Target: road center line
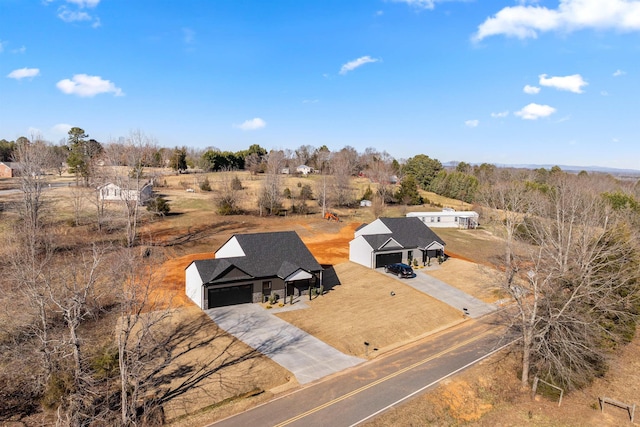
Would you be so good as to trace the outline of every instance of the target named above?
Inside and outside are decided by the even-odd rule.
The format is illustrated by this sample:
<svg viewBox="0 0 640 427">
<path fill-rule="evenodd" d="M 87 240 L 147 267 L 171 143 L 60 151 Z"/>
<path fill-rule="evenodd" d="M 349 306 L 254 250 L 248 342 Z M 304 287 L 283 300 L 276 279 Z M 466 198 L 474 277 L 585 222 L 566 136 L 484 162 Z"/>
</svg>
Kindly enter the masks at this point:
<svg viewBox="0 0 640 427">
<path fill-rule="evenodd" d="M 507 343 L 502 346 L 459 368 L 423 387 L 398 400 L 368 416 L 358 421 L 350 426 L 348 427 L 354 427 L 378 415 L 396 405 L 420 393 L 436 384 L 453 375 L 483 360 L 500 351 L 513 343 L 514 341 Z"/>
<path fill-rule="evenodd" d="M 435 359 L 453 351 L 468 344 L 478 340 L 492 333 L 494 331 L 487 331 L 483 333 L 446 349 L 425 359 L 424 359 L 402 369 L 361 387 L 323 404 L 308 411 L 291 418 L 281 423 L 274 426 L 275 427 L 283 427 L 330 406 L 362 392 L 379 384 Z"/>
</svg>

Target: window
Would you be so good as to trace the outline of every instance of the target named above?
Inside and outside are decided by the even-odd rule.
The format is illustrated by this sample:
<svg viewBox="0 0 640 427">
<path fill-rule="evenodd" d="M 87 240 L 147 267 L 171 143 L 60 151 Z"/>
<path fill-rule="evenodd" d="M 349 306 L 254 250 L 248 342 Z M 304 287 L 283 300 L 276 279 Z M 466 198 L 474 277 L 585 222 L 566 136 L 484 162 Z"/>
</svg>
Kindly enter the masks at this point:
<svg viewBox="0 0 640 427">
<path fill-rule="evenodd" d="M 435 222 L 435 218 L 433 217 L 431 217 L 431 222 Z"/>
<path fill-rule="evenodd" d="M 437 222 L 440 222 L 441 221 L 441 217 L 437 217 Z"/>
</svg>

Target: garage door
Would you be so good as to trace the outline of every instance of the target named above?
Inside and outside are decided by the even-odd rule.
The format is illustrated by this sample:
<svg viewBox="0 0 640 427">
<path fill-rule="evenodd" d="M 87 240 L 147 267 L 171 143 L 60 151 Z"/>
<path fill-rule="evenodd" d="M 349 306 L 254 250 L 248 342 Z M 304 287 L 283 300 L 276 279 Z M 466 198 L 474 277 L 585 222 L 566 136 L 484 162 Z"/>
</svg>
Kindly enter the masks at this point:
<svg viewBox="0 0 640 427">
<path fill-rule="evenodd" d="M 380 254 L 376 255 L 376 268 L 383 267 L 390 264 L 396 263 L 400 263 L 402 260 L 402 255 L 401 251 L 396 253 L 392 253 Z"/>
<path fill-rule="evenodd" d="M 253 284 L 229 287 L 219 288 L 212 288 L 208 289 L 208 308 L 219 307 L 247 303 L 252 303 L 252 294 Z"/>
</svg>

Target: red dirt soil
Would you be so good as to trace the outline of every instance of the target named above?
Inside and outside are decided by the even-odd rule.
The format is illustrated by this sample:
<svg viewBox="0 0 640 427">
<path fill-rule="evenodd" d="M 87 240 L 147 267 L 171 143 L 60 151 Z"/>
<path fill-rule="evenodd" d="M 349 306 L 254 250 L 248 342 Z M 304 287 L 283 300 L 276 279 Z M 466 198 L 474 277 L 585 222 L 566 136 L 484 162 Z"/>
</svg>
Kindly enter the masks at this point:
<svg viewBox="0 0 640 427">
<path fill-rule="evenodd" d="M 325 265 L 334 265 L 349 261 L 349 243 L 353 238 L 355 230 L 361 223 L 356 222 L 348 223 L 340 228 L 337 233 L 321 232 L 314 228 L 309 226 L 308 222 L 302 221 L 289 225 L 303 228 L 310 233 L 302 239 L 307 247 L 319 263 Z M 162 267 L 163 273 L 163 279 L 155 291 L 157 300 L 166 301 L 171 301 L 171 306 L 176 307 L 192 304 L 184 293 L 185 279 L 185 270 L 191 262 L 195 260 L 212 259 L 215 255 L 211 252 L 204 252 L 185 255 L 180 257 L 174 257 L 163 263 Z M 462 256 L 447 252 L 449 256 L 471 262 L 475 262 Z"/>
<path fill-rule="evenodd" d="M 209 252 L 184 255 L 180 257 L 172 258 L 162 264 L 163 278 L 155 290 L 155 299 L 159 301 L 171 301 L 172 308 L 191 304 L 185 293 L 185 270 L 192 261 L 214 258 L 214 254 Z M 338 233 L 324 233 L 312 232 L 311 236 L 304 238 L 303 241 L 320 264 L 326 264 L 333 265 L 348 261 L 349 241 L 353 239 L 354 231 L 360 225 L 357 223 L 349 223 L 340 229 Z M 310 230 L 306 223 L 296 224 Z"/>
</svg>

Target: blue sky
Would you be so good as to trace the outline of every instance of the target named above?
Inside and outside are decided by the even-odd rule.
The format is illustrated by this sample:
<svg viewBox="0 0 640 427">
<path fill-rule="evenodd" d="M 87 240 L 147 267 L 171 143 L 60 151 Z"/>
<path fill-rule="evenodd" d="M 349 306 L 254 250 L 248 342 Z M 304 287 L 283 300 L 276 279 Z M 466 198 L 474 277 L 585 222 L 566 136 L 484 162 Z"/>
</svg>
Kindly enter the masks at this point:
<svg viewBox="0 0 640 427">
<path fill-rule="evenodd" d="M 106 143 L 139 129 L 163 146 L 215 147 L 236 152 L 256 143 L 268 149 L 292 149 L 308 144 L 337 150 L 349 144 L 361 151 L 370 146 L 402 160 L 421 153 L 440 160 L 510 164 L 552 164 L 640 169 L 640 0 L 501 1 L 497 0 L 285 0 L 264 1 L 220 0 L 0 0 L 0 138 L 11 139 L 38 134 L 57 143 L 73 125 L 83 128 L 93 138 Z"/>
</svg>

